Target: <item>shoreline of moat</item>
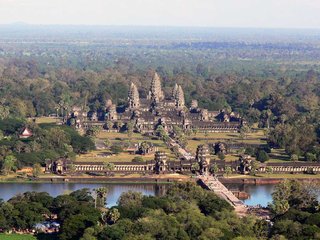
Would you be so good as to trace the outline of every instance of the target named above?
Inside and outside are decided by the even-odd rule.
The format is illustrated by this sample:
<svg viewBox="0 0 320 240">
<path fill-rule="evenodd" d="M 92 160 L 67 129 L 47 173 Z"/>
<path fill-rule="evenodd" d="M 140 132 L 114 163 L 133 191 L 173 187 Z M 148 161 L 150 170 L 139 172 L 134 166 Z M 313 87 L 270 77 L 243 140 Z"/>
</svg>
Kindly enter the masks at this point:
<svg viewBox="0 0 320 240">
<path fill-rule="evenodd" d="M 4 179 L 0 179 L 0 183 L 46 183 L 92 183 L 131 184 L 170 184 L 176 182 L 181 182 L 192 181 L 196 182 L 198 180 L 194 176 L 190 176 L 184 175 L 178 176 L 157 177 L 102 177 L 104 176 L 99 177 L 95 176 L 96 177 L 60 176 L 55 176 L 35 178 L 16 178 L 16 177 Z M 295 176 L 293 174 L 292 178 L 284 177 L 256 177 L 252 176 L 234 177 L 219 177 L 219 180 L 224 184 L 237 184 L 254 185 L 258 185 L 277 184 L 287 179 L 291 179 Z M 304 182 L 308 182 L 313 181 L 320 182 L 320 177 L 297 177 L 296 180 Z"/>
</svg>

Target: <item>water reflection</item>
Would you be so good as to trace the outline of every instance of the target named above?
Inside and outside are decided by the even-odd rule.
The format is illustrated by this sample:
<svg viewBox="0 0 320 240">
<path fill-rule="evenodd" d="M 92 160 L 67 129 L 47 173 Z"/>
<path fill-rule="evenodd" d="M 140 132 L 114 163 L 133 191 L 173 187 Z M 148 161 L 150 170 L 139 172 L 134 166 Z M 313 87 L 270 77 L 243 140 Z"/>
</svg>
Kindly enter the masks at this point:
<svg viewBox="0 0 320 240">
<path fill-rule="evenodd" d="M 110 184 L 74 183 L 24 183 L 26 184 L 18 183 L 0 183 L 0 197 L 4 200 L 8 200 L 14 196 L 18 194 L 23 193 L 29 191 L 44 192 L 48 192 L 51 196 L 55 197 L 59 195 L 69 193 L 76 190 L 83 188 L 95 189 L 99 187 L 108 187 L 109 191 L 107 199 L 107 205 L 112 206 L 116 205 L 118 199 L 122 193 L 130 190 L 140 192 L 145 195 L 160 195 L 164 194 L 167 185 L 163 184 Z"/>
<path fill-rule="evenodd" d="M 271 184 L 263 185 L 255 185 L 235 184 L 226 184 L 227 188 L 233 191 L 237 191 L 245 192 L 249 194 L 249 198 L 242 201 L 246 204 L 250 206 L 255 206 L 259 204 L 262 206 L 266 207 L 271 201 L 272 203 L 272 195 L 271 195 L 274 189 L 275 185 Z"/>
<path fill-rule="evenodd" d="M 92 189 L 100 187 L 107 187 L 109 191 L 107 198 L 107 206 L 113 206 L 117 204 L 117 201 L 121 194 L 130 190 L 140 192 L 145 195 L 154 195 L 158 196 L 164 194 L 168 185 L 164 184 L 115 184 L 109 183 L 105 184 L 85 183 L 0 183 L 0 198 L 7 200 L 20 193 L 28 191 L 44 192 L 48 192 L 51 196 L 55 197 L 59 195 L 69 193 L 76 190 L 83 188 L 87 188 Z M 274 188 L 274 185 L 254 185 L 232 184 L 225 185 L 231 190 L 235 190 L 247 192 L 250 196 L 248 199 L 244 200 L 245 204 L 252 206 L 259 204 L 262 206 L 267 206 L 272 200 L 271 194 Z"/>
</svg>

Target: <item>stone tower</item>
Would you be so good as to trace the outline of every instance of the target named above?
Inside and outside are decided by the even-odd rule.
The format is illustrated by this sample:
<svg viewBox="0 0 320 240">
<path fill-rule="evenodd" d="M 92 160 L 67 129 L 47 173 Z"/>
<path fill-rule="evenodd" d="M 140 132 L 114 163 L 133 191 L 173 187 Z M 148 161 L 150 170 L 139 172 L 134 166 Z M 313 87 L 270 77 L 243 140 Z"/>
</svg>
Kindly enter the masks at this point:
<svg viewBox="0 0 320 240">
<path fill-rule="evenodd" d="M 197 110 L 198 108 L 198 101 L 194 99 L 191 101 L 191 110 Z"/>
<path fill-rule="evenodd" d="M 200 120 L 204 121 L 208 121 L 209 120 L 209 116 L 208 111 L 207 109 L 202 109 L 200 113 L 201 120 L 200 118 Z"/>
<path fill-rule="evenodd" d="M 128 95 L 128 104 L 130 109 L 136 109 L 140 107 L 140 102 L 139 93 L 137 88 L 135 84 L 133 83 L 131 83 L 130 89 Z"/>
<path fill-rule="evenodd" d="M 209 150 L 207 145 L 200 145 L 197 147 L 196 154 L 196 159 L 200 167 L 200 173 L 205 174 L 203 173 L 207 173 L 209 169 L 208 170 L 210 163 L 210 155 Z"/>
<path fill-rule="evenodd" d="M 178 90 L 178 84 L 176 83 L 173 89 L 172 94 L 172 99 L 176 99 Z"/>
<path fill-rule="evenodd" d="M 159 75 L 155 72 L 154 76 L 152 80 L 150 90 L 148 95 L 148 99 L 152 100 L 153 102 L 158 103 L 164 99 L 164 94 L 161 88 L 161 81 Z"/>
<path fill-rule="evenodd" d="M 118 117 L 116 109 L 116 105 L 114 104 L 112 104 L 109 109 L 109 113 L 108 111 L 109 116 L 109 120 L 117 120 L 118 118 Z"/>
<path fill-rule="evenodd" d="M 155 171 L 158 175 L 160 172 L 164 172 L 167 171 L 167 154 L 165 152 L 161 151 L 157 151 L 155 154 Z"/>
<path fill-rule="evenodd" d="M 179 108 L 184 108 L 185 106 L 185 102 L 183 89 L 182 88 L 180 84 L 178 87 L 178 88 L 176 96 L 176 106 Z"/>
</svg>

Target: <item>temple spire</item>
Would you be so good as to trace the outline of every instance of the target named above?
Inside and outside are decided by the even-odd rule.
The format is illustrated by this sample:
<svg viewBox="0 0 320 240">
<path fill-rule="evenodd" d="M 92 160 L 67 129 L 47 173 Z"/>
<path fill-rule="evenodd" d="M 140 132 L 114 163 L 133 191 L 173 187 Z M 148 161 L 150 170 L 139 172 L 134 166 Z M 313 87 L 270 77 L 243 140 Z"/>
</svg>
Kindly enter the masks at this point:
<svg viewBox="0 0 320 240">
<path fill-rule="evenodd" d="M 178 88 L 176 94 L 176 106 L 179 108 L 184 108 L 185 106 L 185 102 L 183 89 L 182 89 L 181 85 L 178 85 Z"/>
<path fill-rule="evenodd" d="M 139 108 L 140 106 L 140 99 L 138 90 L 135 84 L 133 83 L 131 83 L 131 84 L 128 95 L 128 102 L 129 108 Z"/>
<path fill-rule="evenodd" d="M 172 94 L 172 99 L 176 99 L 178 90 L 178 84 L 176 83 L 173 89 Z"/>
<path fill-rule="evenodd" d="M 152 80 L 150 90 L 148 95 L 148 99 L 150 99 L 157 103 L 164 99 L 164 94 L 161 88 L 161 81 L 159 75 L 155 72 L 154 76 Z"/>
</svg>

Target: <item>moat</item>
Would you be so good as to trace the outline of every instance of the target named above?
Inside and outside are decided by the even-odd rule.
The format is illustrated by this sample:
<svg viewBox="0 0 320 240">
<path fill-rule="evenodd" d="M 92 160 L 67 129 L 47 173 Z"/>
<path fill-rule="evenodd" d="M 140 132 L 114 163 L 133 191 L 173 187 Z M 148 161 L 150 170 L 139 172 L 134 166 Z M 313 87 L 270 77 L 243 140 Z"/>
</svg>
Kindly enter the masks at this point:
<svg viewBox="0 0 320 240">
<path fill-rule="evenodd" d="M 54 197 L 61 194 L 71 192 L 83 188 L 87 188 L 92 189 L 103 186 L 107 187 L 109 191 L 107 199 L 107 205 L 111 206 L 115 205 L 121 193 L 131 190 L 141 192 L 146 195 L 159 195 L 163 194 L 168 184 L 131 184 L 127 183 L 123 184 L 115 183 L 117 184 L 110 184 L 77 183 L 27 183 L 23 184 L 19 183 L 0 183 L 0 198 L 4 200 L 8 200 L 9 199 L 17 194 L 22 193 L 28 191 L 47 192 Z M 232 184 L 228 184 L 227 187 L 233 190 L 238 189 L 238 190 L 247 192 L 250 196 L 248 199 L 244 200 L 245 204 L 252 206 L 259 204 L 262 206 L 266 206 L 271 200 L 271 194 L 275 185 L 252 185 Z"/>
</svg>

